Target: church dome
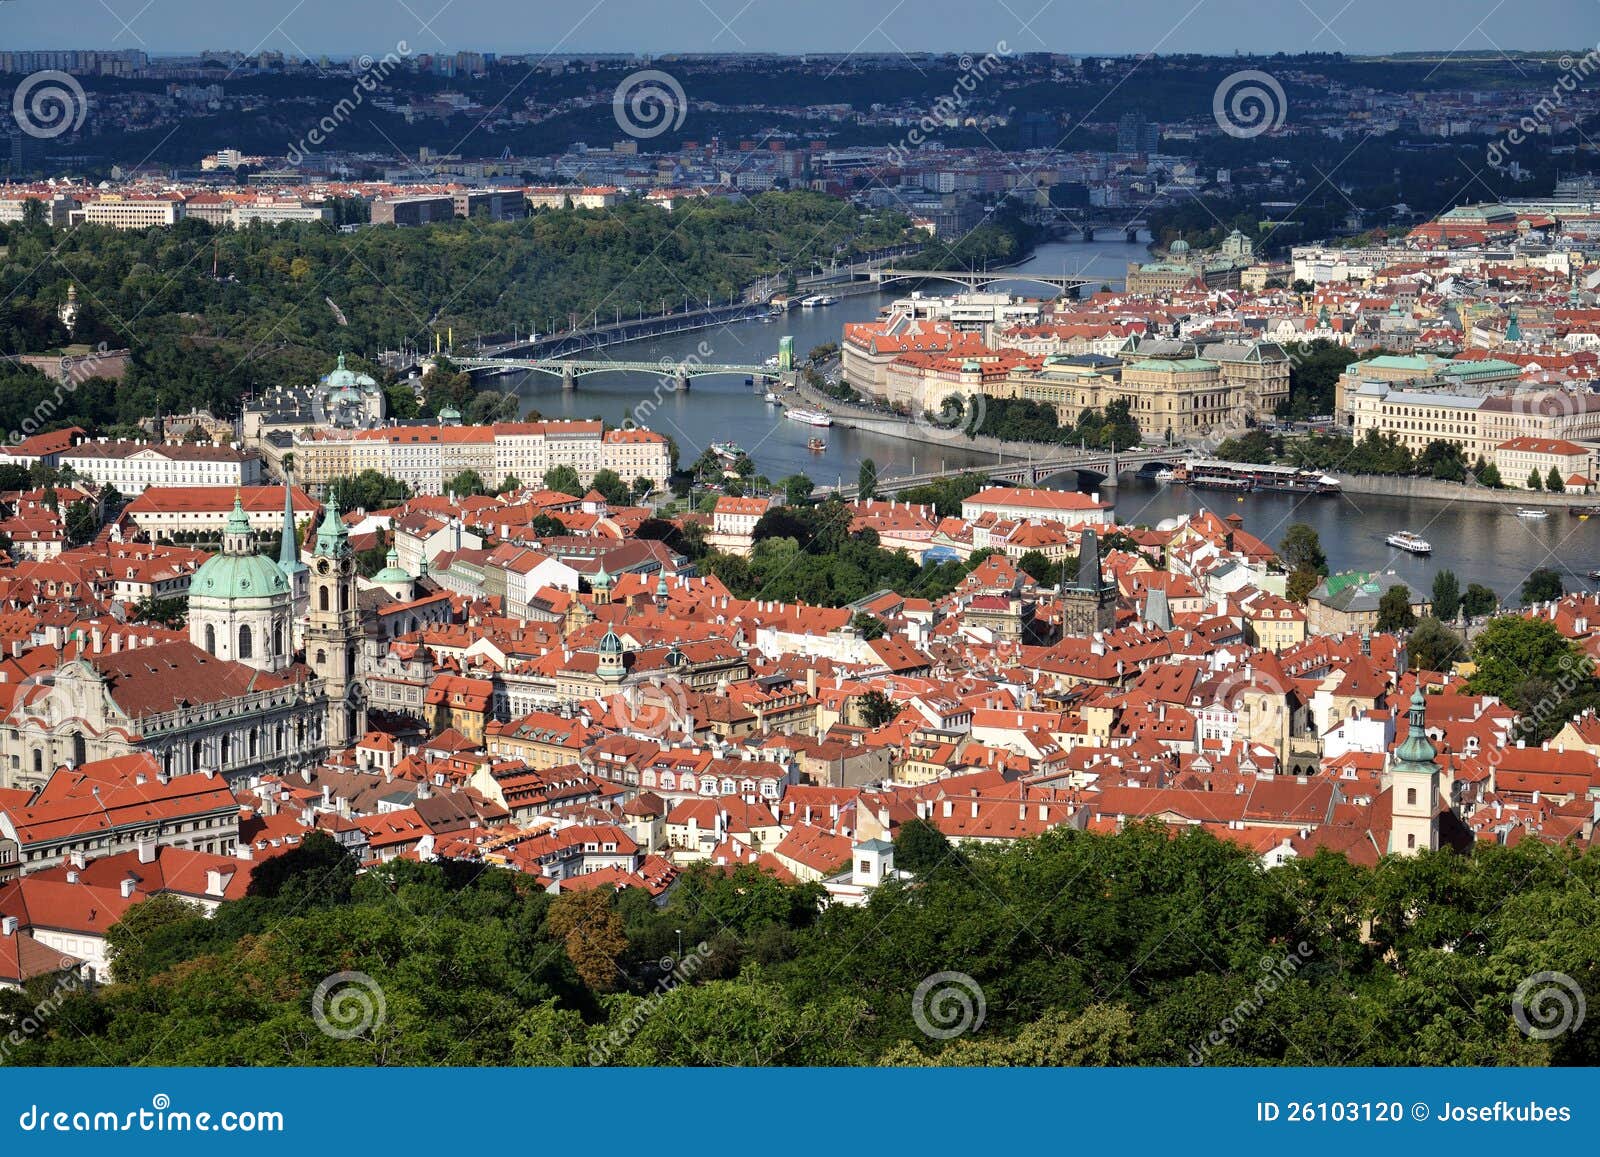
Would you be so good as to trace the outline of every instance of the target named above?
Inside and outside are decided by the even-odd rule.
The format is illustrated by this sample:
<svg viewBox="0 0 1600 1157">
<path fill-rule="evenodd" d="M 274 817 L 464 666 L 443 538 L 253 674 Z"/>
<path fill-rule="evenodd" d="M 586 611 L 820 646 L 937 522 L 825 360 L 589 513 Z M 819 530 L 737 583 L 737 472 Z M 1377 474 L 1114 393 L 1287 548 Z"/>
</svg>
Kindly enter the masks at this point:
<svg viewBox="0 0 1600 1157">
<path fill-rule="evenodd" d="M 206 561 L 195 573 L 191 581 L 189 595 L 226 599 L 265 599 L 288 593 L 288 579 L 276 563 L 264 557 L 255 555 L 239 556 L 219 554 Z"/>
<path fill-rule="evenodd" d="M 1169 248 L 1169 254 L 1173 257 L 1179 257 L 1186 256 L 1190 251 L 1190 246 L 1188 242 L 1180 238 L 1174 241 Z"/>
<path fill-rule="evenodd" d="M 412 582 L 412 576 L 398 566 L 398 551 L 392 548 L 386 554 L 386 566 L 375 574 L 371 581 L 379 585 L 408 583 Z"/>
<path fill-rule="evenodd" d="M 620 638 L 609 629 L 598 645 L 601 654 L 621 654 L 624 649 Z"/>
</svg>

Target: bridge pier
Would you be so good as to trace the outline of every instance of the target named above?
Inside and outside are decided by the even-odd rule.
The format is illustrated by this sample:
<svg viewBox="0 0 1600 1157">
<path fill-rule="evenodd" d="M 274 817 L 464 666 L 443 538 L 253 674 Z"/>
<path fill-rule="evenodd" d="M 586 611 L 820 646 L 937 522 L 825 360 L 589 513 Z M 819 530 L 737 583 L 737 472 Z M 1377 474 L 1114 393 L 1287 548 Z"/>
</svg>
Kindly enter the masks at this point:
<svg viewBox="0 0 1600 1157">
<path fill-rule="evenodd" d="M 1093 227 L 1085 225 L 1080 228 L 1084 242 L 1093 242 L 1095 239 L 1095 232 Z"/>
<path fill-rule="evenodd" d="M 690 378 L 688 374 L 679 370 L 673 377 L 674 390 L 678 392 L 687 392 L 690 388 Z"/>
<path fill-rule="evenodd" d="M 1128 228 L 1125 232 L 1125 237 L 1128 244 L 1136 244 L 1138 240 L 1138 228 Z"/>
<path fill-rule="evenodd" d="M 571 367 L 563 367 L 561 377 L 562 390 L 574 390 L 576 387 L 576 380 L 577 376 L 575 370 Z"/>
</svg>

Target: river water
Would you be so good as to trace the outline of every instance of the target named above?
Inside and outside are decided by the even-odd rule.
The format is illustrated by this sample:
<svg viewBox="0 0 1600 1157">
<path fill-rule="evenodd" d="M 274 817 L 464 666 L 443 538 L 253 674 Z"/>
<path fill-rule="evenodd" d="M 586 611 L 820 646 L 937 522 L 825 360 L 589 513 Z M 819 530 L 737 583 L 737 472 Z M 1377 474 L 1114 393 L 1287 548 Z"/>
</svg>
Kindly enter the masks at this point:
<svg viewBox="0 0 1600 1157">
<path fill-rule="evenodd" d="M 1427 590 L 1437 569 L 1454 569 L 1462 583 L 1483 582 L 1510 602 L 1530 570 L 1544 565 L 1562 571 L 1568 591 L 1593 586 L 1586 571 L 1600 566 L 1600 518 L 1579 520 L 1558 509 L 1542 520 L 1520 519 L 1510 508 L 1383 495 L 1310 496 L 1278 494 L 1235 495 L 1160 486 L 1146 479 L 1125 478 L 1116 493 L 1118 521 L 1152 525 L 1165 518 L 1206 508 L 1223 515 L 1240 513 L 1248 531 L 1275 545 L 1292 522 L 1303 520 L 1317 529 L 1332 566 L 1339 570 L 1391 570 L 1414 586 Z M 527 406 L 549 417 L 602 418 L 615 424 L 631 418 L 676 439 L 684 462 L 692 461 L 711 441 L 735 441 L 751 455 L 759 472 L 775 480 L 800 471 L 820 485 L 854 482 L 862 457 L 871 457 L 884 477 L 942 468 L 976 468 L 995 463 L 994 456 L 962 447 L 925 444 L 835 426 L 821 430 L 787 419 L 739 376 L 698 377 L 690 391 L 677 394 L 654 376 L 616 372 L 584 376 L 573 391 L 562 391 L 557 378 L 531 374 L 519 388 Z M 751 321 L 608 347 L 597 356 L 622 361 L 699 360 L 711 363 L 759 364 L 776 352 L 781 335 L 792 335 L 799 356 L 820 344 L 838 342 L 843 323 L 871 319 L 906 289 L 845 297 L 831 307 L 793 312 L 772 323 Z M 1043 245 L 1017 271 L 1091 277 L 1120 287 L 1128 262 L 1148 259 L 1144 243 L 1129 245 L 1119 237 L 1089 242 L 1073 241 Z M 1433 554 L 1425 559 L 1394 550 L 1383 539 L 1398 528 L 1414 530 L 1433 543 Z M 1039 297 L 1050 290 L 1019 281 L 999 288 Z M 826 440 L 827 449 L 812 453 L 806 443 L 818 435 Z"/>
</svg>

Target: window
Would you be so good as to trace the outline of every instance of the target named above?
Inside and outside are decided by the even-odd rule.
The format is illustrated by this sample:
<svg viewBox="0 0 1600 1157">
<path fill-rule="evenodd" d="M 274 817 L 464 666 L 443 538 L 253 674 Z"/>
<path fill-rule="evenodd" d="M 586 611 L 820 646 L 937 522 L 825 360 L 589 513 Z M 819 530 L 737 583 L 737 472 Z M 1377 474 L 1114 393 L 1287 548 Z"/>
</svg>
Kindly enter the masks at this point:
<svg viewBox="0 0 1600 1157">
<path fill-rule="evenodd" d="M 1416 837 L 1414 833 L 1409 833 L 1407 836 L 1407 849 L 1416 849 Z"/>
<path fill-rule="evenodd" d="M 327 586 L 319 586 L 319 610 L 324 611 L 329 611 L 329 594 Z"/>
<path fill-rule="evenodd" d="M 253 658 L 253 640 L 251 628 L 247 625 L 242 625 L 239 630 L 238 658 L 242 660 Z"/>
<path fill-rule="evenodd" d="M 1414 805 L 1417 803 L 1417 792 L 1415 788 L 1407 788 L 1407 804 Z"/>
</svg>

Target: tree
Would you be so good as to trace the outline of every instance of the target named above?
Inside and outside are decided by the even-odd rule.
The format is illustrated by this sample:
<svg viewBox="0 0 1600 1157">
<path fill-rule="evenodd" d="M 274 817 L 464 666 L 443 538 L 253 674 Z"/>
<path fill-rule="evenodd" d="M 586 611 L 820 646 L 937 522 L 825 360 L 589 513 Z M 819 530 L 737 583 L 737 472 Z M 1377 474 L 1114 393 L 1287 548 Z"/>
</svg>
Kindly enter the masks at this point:
<svg viewBox="0 0 1600 1157">
<path fill-rule="evenodd" d="M 467 468 L 443 482 L 444 492 L 458 497 L 479 496 L 491 493 L 480 473 L 475 469 Z"/>
<path fill-rule="evenodd" d="M 549 934 L 563 942 L 567 956 L 585 983 L 596 992 L 609 992 L 621 987 L 622 977 L 619 962 L 627 949 L 628 943 L 622 919 L 612 905 L 613 893 L 609 888 L 601 887 L 560 896 L 551 903 L 546 918 Z"/>
<path fill-rule="evenodd" d="M 1423 616 L 1407 639 L 1407 649 L 1412 670 L 1445 672 L 1466 655 L 1466 648 L 1460 637 L 1434 616 Z"/>
<path fill-rule="evenodd" d="M 900 708 L 882 691 L 874 689 L 865 693 L 859 700 L 859 712 L 864 724 L 871 728 L 881 727 L 895 719 L 900 714 Z"/>
<path fill-rule="evenodd" d="M 631 499 L 631 490 L 616 471 L 609 468 L 602 468 L 595 473 L 592 483 L 592 488 L 604 496 L 610 506 L 627 506 Z"/>
<path fill-rule="evenodd" d="M 632 500 L 636 503 L 642 502 L 655 490 L 655 483 L 649 478 L 642 476 L 636 476 L 630 487 Z"/>
<path fill-rule="evenodd" d="M 1453 621 L 1458 615 L 1461 604 L 1460 586 L 1456 575 L 1449 568 L 1436 572 L 1431 591 L 1434 616 L 1439 620 L 1445 622 Z"/>
<path fill-rule="evenodd" d="M 1466 463 L 1460 444 L 1443 440 L 1434 440 L 1427 445 L 1417 460 L 1417 468 L 1422 472 L 1442 481 L 1461 482 L 1466 478 Z"/>
<path fill-rule="evenodd" d="M 787 476 L 782 482 L 787 503 L 791 505 L 800 505 L 809 501 L 815 488 L 814 482 L 804 473 L 798 473 Z"/>
<path fill-rule="evenodd" d="M 1411 606 L 1409 589 L 1403 584 L 1397 583 L 1387 588 L 1380 598 L 1377 622 L 1377 628 L 1379 632 L 1394 633 L 1408 631 L 1416 624 L 1416 617 Z"/>
<path fill-rule="evenodd" d="M 359 509 L 369 511 L 387 508 L 402 502 L 410 496 L 410 487 L 404 482 L 373 469 L 366 469 L 355 475 L 336 477 L 330 485 L 330 494 L 341 512 L 346 512 Z"/>
<path fill-rule="evenodd" d="M 918 876 L 926 875 L 952 860 L 959 862 L 959 855 L 943 832 L 929 820 L 918 817 L 904 821 L 894 836 L 894 855 L 896 868 Z"/>
<path fill-rule="evenodd" d="M 1041 585 L 1052 585 L 1060 578 L 1060 567 L 1045 556 L 1040 550 L 1030 550 L 1021 556 L 1016 563 L 1018 569 L 1024 572 Z"/>
<path fill-rule="evenodd" d="M 1469 617 L 1475 619 L 1494 613 L 1499 604 L 1498 596 L 1493 590 L 1481 584 L 1473 583 L 1468 586 L 1462 601 L 1462 608 Z"/>
<path fill-rule="evenodd" d="M 874 460 L 870 458 L 864 458 L 860 464 L 858 472 L 858 501 L 869 501 L 877 497 L 878 477 L 878 471 Z"/>
<path fill-rule="evenodd" d="M 147 622 L 169 627 L 177 626 L 184 621 L 187 611 L 187 601 L 179 598 L 154 598 L 147 596 L 142 598 L 135 606 L 131 616 L 134 621 Z"/>
<path fill-rule="evenodd" d="M 1317 571 L 1307 568 L 1302 568 L 1291 572 L 1286 583 L 1286 597 L 1298 604 L 1306 604 L 1310 595 L 1322 581 L 1322 577 Z"/>
<path fill-rule="evenodd" d="M 580 498 L 585 492 L 580 476 L 573 467 L 566 465 L 558 465 L 546 470 L 543 477 L 544 485 L 547 489 Z"/>
<path fill-rule="evenodd" d="M 1491 462 L 1483 465 L 1478 472 L 1477 476 L 1479 483 L 1485 487 L 1495 489 L 1504 489 L 1504 483 L 1496 465 Z"/>
<path fill-rule="evenodd" d="M 1552 493 L 1565 493 L 1565 482 L 1557 466 L 1551 465 L 1546 481 L 1546 489 Z"/>
<path fill-rule="evenodd" d="M 1506 615 L 1493 619 L 1473 642 L 1472 657 L 1476 669 L 1468 684 L 1472 694 L 1493 695 L 1519 709 L 1532 705 L 1527 696 L 1531 684 L 1547 686 L 1588 682 L 1591 668 L 1587 657 L 1578 646 L 1561 635 L 1553 623 L 1543 619 Z"/>
<path fill-rule="evenodd" d="M 869 641 L 882 637 L 886 631 L 886 627 L 882 620 L 876 616 L 863 611 L 855 613 L 851 620 L 851 626 L 861 634 L 863 638 Z"/>
<path fill-rule="evenodd" d="M 1289 527 L 1279 545 L 1280 558 L 1290 571 L 1308 570 L 1325 577 L 1328 572 L 1327 556 L 1320 543 L 1320 537 L 1315 529 L 1308 524 L 1296 522 Z"/>
<path fill-rule="evenodd" d="M 1539 491 L 1543 489 L 1543 484 L 1542 477 L 1536 469 L 1530 471 L 1526 486 L 1528 490 L 1535 491 Z"/>
<path fill-rule="evenodd" d="M 66 536 L 69 544 L 76 546 L 90 542 L 99 530 L 99 518 L 94 506 L 86 501 L 77 501 L 68 508 L 65 521 Z"/>
<path fill-rule="evenodd" d="M 1526 605 L 1557 600 L 1564 595 L 1564 585 L 1560 573 L 1548 567 L 1540 567 L 1532 571 L 1524 582 L 1521 589 L 1521 602 Z"/>
</svg>

